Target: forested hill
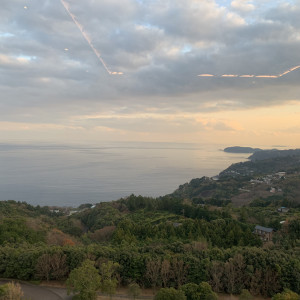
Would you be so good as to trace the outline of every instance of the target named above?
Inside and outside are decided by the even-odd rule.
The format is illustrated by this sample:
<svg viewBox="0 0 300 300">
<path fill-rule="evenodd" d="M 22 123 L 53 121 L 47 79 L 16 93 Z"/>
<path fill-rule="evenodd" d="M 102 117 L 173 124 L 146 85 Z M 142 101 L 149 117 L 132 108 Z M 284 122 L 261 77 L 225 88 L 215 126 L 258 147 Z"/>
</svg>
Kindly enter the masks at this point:
<svg viewBox="0 0 300 300">
<path fill-rule="evenodd" d="M 274 157 L 263 159 L 258 158 L 255 156 L 250 156 L 251 160 L 250 161 L 233 164 L 219 174 L 219 177 L 232 177 L 251 176 L 260 175 L 279 172 L 284 171 L 289 173 L 296 172 L 300 172 L 300 153 L 294 152 L 294 155 L 282 155 Z M 264 151 L 260 151 L 259 153 L 264 153 Z"/>
<path fill-rule="evenodd" d="M 294 293 L 300 294 L 300 192 L 299 159 L 294 156 L 263 161 L 249 162 L 230 167 L 227 172 L 217 180 L 206 177 L 195 179 L 181 186 L 173 194 L 155 198 L 132 195 L 115 201 L 81 205 L 77 208 L 43 207 L 35 207 L 23 202 L 7 201 L 0 201 L 0 277 L 38 282 L 55 280 L 63 283 L 81 268 L 85 271 L 85 266 L 95 274 L 101 274 L 99 285 L 102 291 L 111 296 L 115 293 L 117 285 L 130 289 L 133 282 L 137 287 L 152 288 L 154 293 L 163 287 L 162 293 L 181 294 L 181 298 L 170 297 L 166 299 L 194 299 L 213 300 L 217 299 L 215 292 L 240 295 L 240 299 L 250 299 L 254 296 L 273 297 L 274 300 L 289 299 L 297 299 Z M 273 234 L 267 239 L 253 232 L 256 225 L 266 227 Z M 284 294 L 291 298 L 282 298 Z"/>
<path fill-rule="evenodd" d="M 189 199 L 195 202 L 204 204 L 225 205 L 232 203 L 235 205 L 247 205 L 256 200 L 266 201 L 264 202 L 275 201 L 279 205 L 300 205 L 300 155 L 278 157 L 269 159 L 243 162 L 234 164 L 220 173 L 218 177 L 214 178 L 205 177 L 193 179 L 188 183 L 183 184 L 170 195 L 179 198 Z"/>
</svg>

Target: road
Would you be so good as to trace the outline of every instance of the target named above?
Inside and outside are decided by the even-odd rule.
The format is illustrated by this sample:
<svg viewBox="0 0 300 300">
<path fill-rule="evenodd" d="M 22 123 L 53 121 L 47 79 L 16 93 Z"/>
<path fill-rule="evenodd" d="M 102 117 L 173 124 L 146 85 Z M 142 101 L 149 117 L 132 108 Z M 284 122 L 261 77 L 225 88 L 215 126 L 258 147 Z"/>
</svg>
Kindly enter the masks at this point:
<svg viewBox="0 0 300 300">
<path fill-rule="evenodd" d="M 71 300 L 73 295 L 67 295 L 67 289 L 65 288 L 54 287 L 48 286 L 44 286 L 36 285 L 21 281 L 4 279 L 0 279 L 0 285 L 7 283 L 12 281 L 17 282 L 21 285 L 22 290 L 24 293 L 24 299 L 35 300 Z M 113 299 L 117 300 L 130 299 L 124 290 L 122 290 L 114 296 Z M 152 300 L 154 296 L 148 295 L 141 295 L 136 299 Z M 98 300 L 106 299 L 108 298 L 99 292 Z"/>
<path fill-rule="evenodd" d="M 67 290 L 63 288 L 47 287 L 34 285 L 29 283 L 19 282 L 24 293 L 24 297 L 27 299 L 34 300 L 42 300 L 40 299 L 47 300 L 71 300 L 73 296 L 68 296 L 67 294 Z M 0 285 L 7 283 L 7 282 L 11 282 L 13 280 L 0 280 Z"/>
</svg>

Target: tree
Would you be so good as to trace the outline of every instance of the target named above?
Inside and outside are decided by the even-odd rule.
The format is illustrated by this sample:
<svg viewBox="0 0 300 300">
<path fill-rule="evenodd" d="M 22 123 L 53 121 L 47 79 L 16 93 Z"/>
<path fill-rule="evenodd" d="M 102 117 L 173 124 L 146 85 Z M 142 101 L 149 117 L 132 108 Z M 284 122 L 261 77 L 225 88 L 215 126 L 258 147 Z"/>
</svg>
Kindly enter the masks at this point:
<svg viewBox="0 0 300 300">
<path fill-rule="evenodd" d="M 51 262 L 52 274 L 51 274 L 53 279 L 59 280 L 65 277 L 68 271 L 68 269 L 66 261 L 66 255 L 61 253 L 54 253 L 51 257 Z"/>
<path fill-rule="evenodd" d="M 80 267 L 76 268 L 77 269 L 72 270 L 66 283 L 68 288 L 68 294 L 72 289 L 74 293 L 79 293 L 77 297 L 81 300 L 96 300 L 96 294 L 97 290 L 101 288 L 101 277 L 98 273 L 98 270 L 94 266 L 94 262 L 89 260 L 85 260 Z"/>
<path fill-rule="evenodd" d="M 65 255 L 61 253 L 57 253 L 51 254 L 45 253 L 38 258 L 36 265 L 36 269 L 38 277 L 42 279 L 47 279 L 45 280 L 49 281 L 49 279 L 54 279 L 58 280 L 64 278 L 68 271 L 68 268 L 66 262 L 66 255 Z"/>
<path fill-rule="evenodd" d="M 171 277 L 171 266 L 169 260 L 165 259 L 164 259 L 161 264 L 161 268 L 160 272 L 161 280 L 162 278 L 163 287 L 167 287 L 167 285 Z"/>
<path fill-rule="evenodd" d="M 199 292 L 198 291 L 198 285 L 194 283 L 189 283 L 180 287 L 180 289 L 184 292 L 187 299 L 188 300 L 201 300 L 201 296 Z"/>
<path fill-rule="evenodd" d="M 178 287 L 180 287 L 184 282 L 186 278 L 188 266 L 186 265 L 185 264 L 183 260 L 178 260 L 180 259 L 175 258 L 172 262 L 173 275 Z"/>
<path fill-rule="evenodd" d="M 108 294 L 111 300 L 112 295 L 116 293 L 116 289 L 117 285 L 118 282 L 116 278 L 115 279 L 117 269 L 119 268 L 119 264 L 111 261 L 106 262 L 108 263 L 103 263 L 101 264 L 100 273 L 102 277 L 101 284 L 101 291 L 104 293 Z"/>
<path fill-rule="evenodd" d="M 238 254 L 231 258 L 225 263 L 224 268 L 224 272 L 227 290 L 230 293 L 239 294 L 244 287 L 245 281 L 245 267 L 246 267 L 243 256 L 239 254 Z"/>
<path fill-rule="evenodd" d="M 159 290 L 159 291 L 156 295 L 154 299 L 155 300 L 185 300 L 187 299 L 182 290 L 177 290 L 173 288 L 163 288 Z"/>
<path fill-rule="evenodd" d="M 211 278 L 210 283 L 213 288 L 214 291 L 217 292 L 222 292 L 224 289 L 224 284 L 222 279 L 224 272 L 224 265 L 222 262 L 214 261 L 213 260 L 210 270 L 210 276 Z"/>
<path fill-rule="evenodd" d="M 202 282 L 199 284 L 199 288 L 198 290 L 201 296 L 201 299 L 206 300 L 216 300 L 218 299 L 217 295 L 213 292 L 211 286 L 206 282 Z"/>
<path fill-rule="evenodd" d="M 133 298 L 131 299 L 135 299 L 141 294 L 141 290 L 140 287 L 137 283 L 133 283 L 128 286 L 128 293 L 129 297 Z"/>
<path fill-rule="evenodd" d="M 151 260 L 147 262 L 146 267 L 146 273 L 145 275 L 146 277 L 149 281 L 152 287 L 153 288 L 154 288 L 158 285 L 158 281 L 160 273 L 160 264 L 161 266 L 160 260 Z"/>
<path fill-rule="evenodd" d="M 37 276 L 42 279 L 46 279 L 48 282 L 50 278 L 51 269 L 52 271 L 51 262 L 51 258 L 50 254 L 44 254 L 40 256 L 37 261 L 36 268 Z"/>
</svg>

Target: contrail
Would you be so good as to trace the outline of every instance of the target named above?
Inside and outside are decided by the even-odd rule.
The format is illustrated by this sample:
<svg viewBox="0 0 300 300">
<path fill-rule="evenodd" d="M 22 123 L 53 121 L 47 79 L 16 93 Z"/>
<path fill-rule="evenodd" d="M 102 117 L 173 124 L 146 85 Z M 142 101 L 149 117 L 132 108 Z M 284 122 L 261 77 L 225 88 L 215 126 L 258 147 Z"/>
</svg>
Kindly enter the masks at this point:
<svg viewBox="0 0 300 300">
<path fill-rule="evenodd" d="M 213 77 L 232 78 L 237 78 L 235 77 L 244 78 L 271 78 L 269 79 L 278 78 L 284 76 L 300 68 L 300 65 L 298 65 L 287 70 L 280 74 L 276 75 L 253 75 L 247 74 L 249 75 L 227 74 L 220 75 L 206 74 L 202 74 L 196 75 L 199 77 Z"/>
<path fill-rule="evenodd" d="M 99 60 L 102 64 L 109 75 L 123 75 L 123 72 L 112 72 L 108 67 L 102 57 L 100 53 L 94 46 L 90 38 L 86 32 L 85 32 L 83 27 L 77 20 L 75 15 L 70 11 L 68 3 L 67 3 L 63 0 L 61 0 L 61 2 L 64 7 L 71 18 L 78 28 L 89 45 Z"/>
</svg>

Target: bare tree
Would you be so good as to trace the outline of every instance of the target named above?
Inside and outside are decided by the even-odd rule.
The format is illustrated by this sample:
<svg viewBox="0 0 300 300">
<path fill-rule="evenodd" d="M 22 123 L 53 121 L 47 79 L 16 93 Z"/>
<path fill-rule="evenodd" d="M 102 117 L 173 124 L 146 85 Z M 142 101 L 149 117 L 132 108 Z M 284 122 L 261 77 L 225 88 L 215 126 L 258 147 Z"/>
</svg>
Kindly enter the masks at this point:
<svg viewBox="0 0 300 300">
<path fill-rule="evenodd" d="M 44 254 L 38 258 L 36 266 L 36 270 L 37 274 L 41 279 L 45 279 L 49 281 L 51 277 L 55 279 L 62 279 L 67 274 L 68 270 L 68 268 L 66 262 L 66 255 L 59 253 L 57 253 L 51 254 L 46 253 Z"/>
<path fill-rule="evenodd" d="M 159 279 L 161 263 L 160 260 L 151 260 L 147 262 L 146 267 L 146 273 L 145 275 L 147 279 L 148 279 L 152 287 L 155 288 L 158 284 L 158 279 Z"/>
<path fill-rule="evenodd" d="M 225 263 L 224 270 L 225 280 L 227 288 L 227 291 L 230 293 L 239 294 L 244 287 L 245 285 L 246 278 L 245 274 L 245 270 L 246 264 L 245 264 L 243 256 L 241 254 L 237 254 L 232 258 L 230 258 L 228 262 Z"/>
<path fill-rule="evenodd" d="M 225 263 L 224 268 L 224 273 L 226 281 L 227 290 L 231 295 L 234 291 L 235 285 L 235 277 L 236 277 L 234 265 L 232 261 L 233 260 L 229 260 L 229 261 Z"/>
<path fill-rule="evenodd" d="M 163 287 L 167 287 L 168 282 L 170 279 L 172 275 L 170 261 L 166 259 L 164 259 L 161 264 L 161 268 L 160 272 L 161 280 L 162 278 Z"/>
<path fill-rule="evenodd" d="M 222 278 L 224 274 L 224 267 L 222 263 L 221 262 L 213 261 L 212 266 L 210 270 L 210 275 L 211 279 L 210 282 L 209 282 L 215 292 L 223 292 L 223 285 Z"/>
<path fill-rule="evenodd" d="M 173 277 L 176 282 L 178 287 L 179 287 L 183 284 L 184 284 L 187 274 L 188 266 L 186 265 L 185 264 L 183 260 L 180 260 L 176 258 L 172 261 L 172 263 Z"/>
<path fill-rule="evenodd" d="M 57 280 L 64 278 L 67 273 L 68 273 L 68 269 L 66 261 L 66 255 L 61 253 L 54 253 L 51 257 L 51 262 L 50 260 L 52 274 L 53 278 L 54 278 Z"/>
<path fill-rule="evenodd" d="M 51 258 L 50 254 L 47 254 L 47 253 L 40 256 L 37 261 L 36 268 L 37 276 L 42 279 L 46 279 L 48 282 L 50 278 L 51 268 L 52 270 L 51 263 Z"/>
</svg>

